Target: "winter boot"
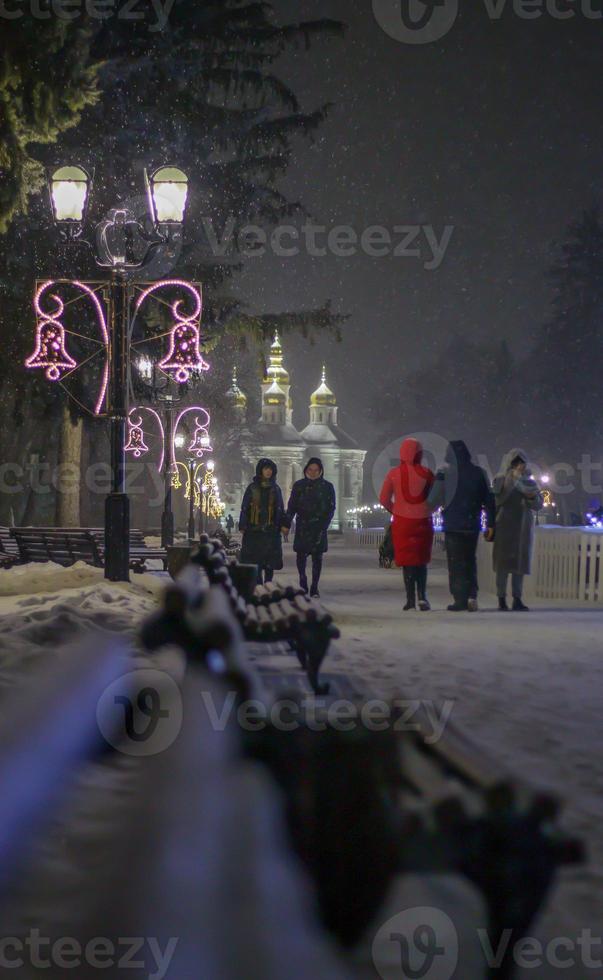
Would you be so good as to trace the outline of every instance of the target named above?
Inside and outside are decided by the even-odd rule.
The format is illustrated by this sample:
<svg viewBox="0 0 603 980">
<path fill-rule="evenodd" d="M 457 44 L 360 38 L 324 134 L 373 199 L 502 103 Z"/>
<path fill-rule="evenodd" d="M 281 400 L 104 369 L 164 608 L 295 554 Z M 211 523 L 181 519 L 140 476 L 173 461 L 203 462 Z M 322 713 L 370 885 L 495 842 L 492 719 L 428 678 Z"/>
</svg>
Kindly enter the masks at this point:
<svg viewBox="0 0 603 980">
<path fill-rule="evenodd" d="M 429 611 L 431 607 L 426 595 L 427 568 L 424 566 L 419 566 L 416 570 L 416 577 L 418 597 L 418 606 L 421 611 Z"/>
<path fill-rule="evenodd" d="M 499 610 L 502 611 L 509 611 L 509 608 L 507 604 L 506 597 L 502 596 L 503 597 L 499 597 L 498 601 L 499 605 Z"/>
<path fill-rule="evenodd" d="M 529 608 L 525 605 L 520 597 L 513 597 L 512 611 L 529 611 Z"/>
<path fill-rule="evenodd" d="M 313 584 L 310 589 L 310 597 L 313 598 L 320 598 L 320 594 L 317 586 Z"/>
<path fill-rule="evenodd" d="M 447 606 L 447 610 L 453 612 L 468 611 L 468 605 L 459 601 L 455 601 L 455 602 Z"/>
<path fill-rule="evenodd" d="M 473 597 L 468 599 L 467 607 L 469 612 L 474 612 L 478 611 L 478 603 L 477 598 Z"/>
<path fill-rule="evenodd" d="M 415 587 L 416 585 L 414 569 L 410 567 L 404 567 L 403 570 L 407 601 L 403 608 L 406 611 L 416 608 Z"/>
</svg>

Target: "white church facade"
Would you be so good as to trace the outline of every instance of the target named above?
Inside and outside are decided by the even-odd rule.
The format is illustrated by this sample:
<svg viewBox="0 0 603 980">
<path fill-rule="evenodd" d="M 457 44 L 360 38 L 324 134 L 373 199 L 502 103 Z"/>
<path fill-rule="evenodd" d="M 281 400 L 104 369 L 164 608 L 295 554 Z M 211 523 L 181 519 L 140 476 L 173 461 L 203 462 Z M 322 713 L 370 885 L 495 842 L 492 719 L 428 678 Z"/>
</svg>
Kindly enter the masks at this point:
<svg viewBox="0 0 603 980">
<path fill-rule="evenodd" d="M 239 388 L 235 374 L 232 386 L 227 393 L 240 420 L 242 431 L 247 434 L 242 448 L 246 471 L 241 474 L 241 481 L 225 486 L 226 512 L 232 512 L 236 521 L 243 491 L 255 473 L 255 464 L 261 455 L 274 460 L 278 467 L 278 481 L 283 493 L 286 506 L 293 482 L 302 478 L 304 466 L 310 457 L 317 456 L 322 459 L 326 479 L 333 483 L 337 498 L 337 509 L 332 525 L 333 530 L 341 530 L 350 519 L 345 517 L 349 510 L 361 504 L 363 491 L 363 469 L 366 452 L 359 447 L 355 440 L 338 426 L 338 408 L 335 395 L 328 386 L 324 368 L 320 385 L 313 393 L 310 400 L 308 425 L 299 431 L 292 425 L 293 407 L 290 376 L 284 365 L 282 347 L 277 334 L 270 348 L 269 364 L 261 386 L 262 417 L 252 426 L 247 419 L 247 397 Z"/>
</svg>

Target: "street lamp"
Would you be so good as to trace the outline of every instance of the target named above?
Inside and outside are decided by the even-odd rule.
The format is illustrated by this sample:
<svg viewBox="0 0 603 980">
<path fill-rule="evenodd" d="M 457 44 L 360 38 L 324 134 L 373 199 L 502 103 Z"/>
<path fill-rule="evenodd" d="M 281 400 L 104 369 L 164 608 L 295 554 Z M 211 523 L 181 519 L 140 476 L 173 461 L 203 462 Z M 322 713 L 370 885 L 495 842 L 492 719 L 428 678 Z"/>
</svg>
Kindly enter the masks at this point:
<svg viewBox="0 0 603 980">
<path fill-rule="evenodd" d="M 188 193 L 188 179 L 182 171 L 172 166 L 161 167 L 146 177 L 156 238 L 150 240 L 147 229 L 128 208 L 114 208 L 96 228 L 96 247 L 81 238 L 88 208 L 92 183 L 90 174 L 79 164 L 59 167 L 48 177 L 53 218 L 64 242 L 89 246 L 97 266 L 111 269 L 111 278 L 108 284 L 108 319 L 106 393 L 106 413 L 111 421 L 111 492 L 107 497 L 105 509 L 105 577 L 113 581 L 129 581 L 129 544 L 130 510 L 126 487 L 125 455 L 127 422 L 129 411 L 128 384 L 133 291 L 131 281 L 132 271 L 146 266 L 157 248 L 171 244 L 179 235 L 184 222 Z M 187 333 L 187 345 L 198 343 L 198 333 L 191 320 L 181 315 L 179 304 L 172 307 L 179 322 L 177 329 Z M 28 367 L 44 367 L 42 357 L 28 360 Z M 52 380 L 58 380 L 65 364 L 55 365 Z M 144 298 L 154 289 L 150 289 L 139 298 L 135 312 Z M 188 286 L 176 279 L 171 286 Z M 143 360 L 142 372 L 148 371 L 148 363 Z M 136 253 L 135 242 L 140 243 L 140 252 Z M 187 368 L 190 359 L 182 356 Z M 166 522 L 166 541 L 170 530 Z M 61 339 L 50 338 L 56 345 Z M 188 377 L 188 369 L 180 372 Z"/>
<path fill-rule="evenodd" d="M 150 208 L 156 230 L 165 225 L 179 225 L 183 224 L 188 194 L 188 179 L 181 169 L 173 167 L 162 167 L 151 174 L 145 173 Z"/>
<path fill-rule="evenodd" d="M 146 353 L 138 357 L 137 368 L 143 383 L 150 393 L 154 403 L 162 404 L 164 409 L 162 422 L 165 442 L 164 463 L 164 506 L 161 519 L 161 541 L 162 547 L 172 546 L 174 542 L 174 516 L 172 506 L 173 471 L 172 447 L 173 443 L 178 447 L 184 445 L 184 436 L 178 434 L 174 443 L 174 410 L 181 401 L 188 389 L 188 383 L 179 384 L 178 394 L 171 390 L 171 379 L 165 372 L 158 368 L 156 363 Z"/>
<path fill-rule="evenodd" d="M 86 216 L 92 181 L 90 176 L 84 168 L 77 166 L 65 166 L 54 171 L 50 178 L 50 197 L 53 216 L 56 223 L 70 229 L 76 229 L 80 231 Z"/>
</svg>

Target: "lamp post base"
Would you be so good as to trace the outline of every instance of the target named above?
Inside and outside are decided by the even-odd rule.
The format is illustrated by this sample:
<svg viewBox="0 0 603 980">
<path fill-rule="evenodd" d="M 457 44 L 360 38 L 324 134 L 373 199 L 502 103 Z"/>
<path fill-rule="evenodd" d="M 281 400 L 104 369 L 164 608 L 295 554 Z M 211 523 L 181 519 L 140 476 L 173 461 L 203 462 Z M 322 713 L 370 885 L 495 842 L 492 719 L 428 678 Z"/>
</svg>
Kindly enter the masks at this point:
<svg viewBox="0 0 603 980">
<path fill-rule="evenodd" d="M 122 493 L 112 493 L 106 498 L 105 507 L 105 578 L 111 581 L 122 582 L 129 582 L 129 546 L 130 518 L 129 499 L 127 495 Z"/>
<path fill-rule="evenodd" d="M 171 547 L 174 543 L 174 535 L 175 525 L 173 512 L 169 511 L 165 511 L 162 513 L 161 524 L 161 544 L 163 548 Z"/>
</svg>

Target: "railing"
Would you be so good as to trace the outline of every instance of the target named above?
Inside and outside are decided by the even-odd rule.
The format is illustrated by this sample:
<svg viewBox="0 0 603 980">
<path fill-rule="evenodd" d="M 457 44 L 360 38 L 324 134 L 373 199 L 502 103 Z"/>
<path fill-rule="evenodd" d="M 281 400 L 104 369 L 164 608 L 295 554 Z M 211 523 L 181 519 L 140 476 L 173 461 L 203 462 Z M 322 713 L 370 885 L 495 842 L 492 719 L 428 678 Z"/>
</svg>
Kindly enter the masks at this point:
<svg viewBox="0 0 603 980">
<path fill-rule="evenodd" d="M 550 526 L 540 526 L 535 529 L 535 539 L 531 575 L 526 577 L 524 589 L 526 599 L 543 599 L 566 600 L 575 602 L 603 604 L 603 530 L 587 528 L 569 528 Z M 496 593 L 495 576 L 492 564 L 492 546 L 481 539 L 478 549 L 478 576 L 481 589 L 492 594 Z"/>
<path fill-rule="evenodd" d="M 362 529 L 346 528 L 343 533 L 344 543 L 345 547 L 352 548 L 371 548 L 378 549 L 382 541 L 385 534 L 385 527 L 369 528 Z M 444 550 L 444 536 L 442 531 L 436 531 L 434 537 L 434 551 Z"/>
</svg>

